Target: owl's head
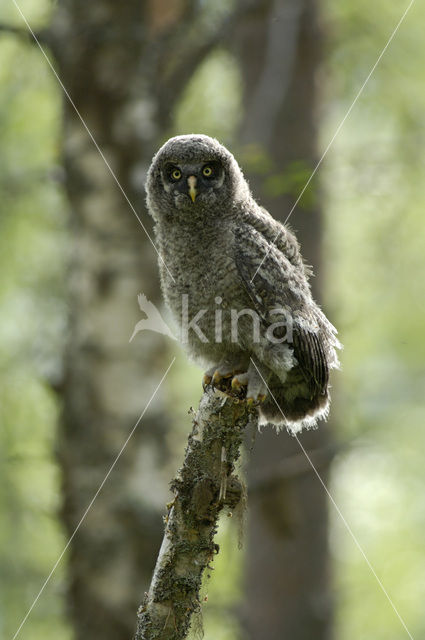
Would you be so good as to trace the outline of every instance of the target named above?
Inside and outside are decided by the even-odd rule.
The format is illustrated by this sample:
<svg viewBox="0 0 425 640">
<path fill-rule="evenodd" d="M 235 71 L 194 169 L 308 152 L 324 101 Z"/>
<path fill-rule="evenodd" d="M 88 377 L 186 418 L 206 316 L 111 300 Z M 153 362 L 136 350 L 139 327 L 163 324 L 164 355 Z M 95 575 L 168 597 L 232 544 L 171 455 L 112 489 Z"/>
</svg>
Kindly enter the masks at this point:
<svg viewBox="0 0 425 640">
<path fill-rule="evenodd" d="M 249 194 L 248 186 L 238 165 L 232 154 L 216 140 L 205 135 L 184 135 L 172 138 L 163 145 L 154 157 L 148 173 L 146 187 L 148 208 L 153 217 L 158 220 L 164 217 L 178 214 L 191 215 L 200 214 L 204 216 L 222 211 L 230 213 L 232 204 L 245 199 Z"/>
</svg>

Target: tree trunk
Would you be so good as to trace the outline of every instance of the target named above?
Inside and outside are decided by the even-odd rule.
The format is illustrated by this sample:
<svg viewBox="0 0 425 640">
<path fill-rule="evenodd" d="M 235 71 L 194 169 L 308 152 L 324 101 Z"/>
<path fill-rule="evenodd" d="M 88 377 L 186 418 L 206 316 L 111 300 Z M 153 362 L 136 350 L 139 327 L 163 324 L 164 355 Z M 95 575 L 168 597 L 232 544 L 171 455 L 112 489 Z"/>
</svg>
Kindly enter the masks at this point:
<svg viewBox="0 0 425 640">
<path fill-rule="evenodd" d="M 249 503 L 248 543 L 246 556 L 245 589 L 242 622 L 245 638 L 275 640 L 328 640 L 331 636 L 332 608 L 329 574 L 328 529 L 328 508 L 326 494 L 309 466 L 305 464 L 297 441 L 285 432 L 278 434 L 267 427 L 256 440 L 248 471 Z M 243 73 L 245 114 L 240 133 L 240 153 L 254 193 L 277 219 L 285 220 L 315 165 L 317 137 L 315 111 L 317 100 L 317 70 L 320 63 L 321 37 L 315 0 L 277 0 L 256 3 L 255 10 L 246 13 L 238 28 L 235 47 Z M 304 257 L 314 268 L 316 274 L 320 273 L 321 251 L 321 215 L 317 188 L 309 188 L 291 216 L 291 222 L 301 243 Z M 303 433 L 300 438 L 318 464 L 323 480 L 327 480 L 332 447 L 329 427 L 322 422 L 317 430 Z M 319 277 L 312 282 L 316 298 L 320 296 Z"/>
<path fill-rule="evenodd" d="M 66 187 L 70 205 L 69 332 L 62 389 L 64 406 L 57 447 L 63 482 L 63 518 L 70 537 L 171 360 L 166 339 L 158 334 L 140 335 L 129 345 L 129 339 L 140 314 L 137 305 L 137 294 L 142 291 L 153 303 L 159 303 L 160 293 L 157 271 L 157 256 L 142 226 L 151 234 L 151 224 L 144 212 L 144 179 L 153 154 L 170 125 L 174 106 L 200 60 L 208 53 L 223 25 L 217 23 L 215 32 L 207 30 L 200 5 L 189 0 L 114 2 L 110 0 L 59 0 L 48 38 L 58 64 L 58 73 L 68 93 L 104 155 L 103 159 L 68 98 L 63 101 L 63 148 Z M 169 458 L 166 435 L 169 426 L 163 387 L 148 411 L 81 525 L 70 546 L 68 604 L 77 639 L 128 640 L 134 633 L 134 613 L 149 582 L 162 535 L 162 512 L 169 495 L 163 470 Z M 182 37 L 186 32 L 192 34 L 191 39 Z"/>
<path fill-rule="evenodd" d="M 63 516 L 68 534 L 72 534 L 163 373 L 167 343 L 155 335 L 129 343 L 129 337 L 138 318 L 137 295 L 142 290 L 154 303 L 159 299 L 156 259 L 142 228 L 68 100 L 64 99 L 64 156 L 67 191 L 70 203 L 71 263 L 69 273 L 70 322 L 63 389 L 64 409 L 58 444 L 58 455 L 62 470 L 63 492 Z M 145 416 L 72 542 L 68 566 L 68 606 L 77 639 L 129 640 L 134 630 L 134 611 L 141 593 L 148 583 L 161 535 L 161 514 L 167 494 L 165 480 L 153 465 L 161 466 L 167 455 L 163 445 L 168 418 L 158 402 L 154 408 Z M 141 67 L 143 41 L 132 27 L 141 21 L 141 3 L 80 2 L 60 2 L 54 23 L 55 51 L 61 79 L 131 202 L 148 227 L 143 211 L 142 177 L 157 138 L 158 129 L 151 117 L 151 105 L 143 93 Z"/>
</svg>

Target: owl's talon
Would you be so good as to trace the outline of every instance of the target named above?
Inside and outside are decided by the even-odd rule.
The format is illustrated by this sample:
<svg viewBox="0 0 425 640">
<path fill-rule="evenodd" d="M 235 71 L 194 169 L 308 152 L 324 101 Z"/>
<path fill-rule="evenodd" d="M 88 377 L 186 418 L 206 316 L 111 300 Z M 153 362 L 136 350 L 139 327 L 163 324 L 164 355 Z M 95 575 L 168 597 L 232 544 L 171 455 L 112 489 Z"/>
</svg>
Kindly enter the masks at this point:
<svg viewBox="0 0 425 640">
<path fill-rule="evenodd" d="M 248 384 L 248 374 L 246 373 L 236 374 L 232 379 L 231 386 L 233 391 L 240 391 L 242 387 L 246 387 Z"/>
<path fill-rule="evenodd" d="M 232 387 L 232 380 L 237 374 L 239 378 L 241 374 L 243 376 L 246 374 L 241 373 L 244 369 L 243 365 L 240 361 L 235 359 L 236 360 L 225 360 L 205 371 L 202 384 L 203 384 L 204 392 L 209 385 L 213 391 L 216 388 L 223 393 L 232 397 L 236 393 L 240 394 L 240 386 L 236 387 Z"/>
<path fill-rule="evenodd" d="M 257 399 L 256 399 L 251 396 L 247 398 L 246 399 L 247 405 L 250 407 L 258 407 L 264 401 L 266 397 L 265 395 L 261 394 L 262 395 L 258 395 Z"/>
<path fill-rule="evenodd" d="M 233 372 L 227 372 L 223 373 L 218 368 L 214 373 L 212 380 L 212 382 L 213 386 L 218 384 L 224 379 L 231 378 L 233 374 L 231 373 Z"/>
<path fill-rule="evenodd" d="M 205 373 L 202 381 L 203 390 L 206 391 L 206 388 L 211 384 L 212 378 L 208 373 Z"/>
</svg>

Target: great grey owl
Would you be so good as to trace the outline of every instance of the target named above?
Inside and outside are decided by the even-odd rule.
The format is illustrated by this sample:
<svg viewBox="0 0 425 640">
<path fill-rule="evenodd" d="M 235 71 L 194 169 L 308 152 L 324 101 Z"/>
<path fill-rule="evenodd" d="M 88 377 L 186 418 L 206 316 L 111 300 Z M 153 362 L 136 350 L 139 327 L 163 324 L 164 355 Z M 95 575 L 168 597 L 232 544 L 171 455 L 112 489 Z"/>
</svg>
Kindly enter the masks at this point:
<svg viewBox="0 0 425 640">
<path fill-rule="evenodd" d="M 329 368 L 338 367 L 336 331 L 313 300 L 308 281 L 310 273 L 301 256 L 294 234 L 255 202 L 242 172 L 232 154 L 216 140 L 204 135 L 184 135 L 172 138 L 162 146 L 154 157 L 148 173 L 146 188 L 148 210 L 154 219 L 163 294 L 181 330 L 181 338 L 190 355 L 206 367 L 204 382 L 235 395 L 246 393 L 246 401 L 258 405 L 262 421 L 286 426 L 295 431 L 304 426 L 313 426 L 318 418 L 326 416 L 329 404 Z"/>
</svg>

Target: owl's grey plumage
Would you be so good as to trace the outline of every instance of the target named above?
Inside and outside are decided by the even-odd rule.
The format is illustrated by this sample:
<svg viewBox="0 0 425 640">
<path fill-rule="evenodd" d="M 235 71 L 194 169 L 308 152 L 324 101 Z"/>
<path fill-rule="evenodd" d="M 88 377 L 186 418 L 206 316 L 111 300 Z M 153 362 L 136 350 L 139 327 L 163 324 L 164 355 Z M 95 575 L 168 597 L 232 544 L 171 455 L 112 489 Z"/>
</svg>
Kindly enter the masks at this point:
<svg viewBox="0 0 425 640">
<path fill-rule="evenodd" d="M 296 238 L 288 228 L 277 221 L 254 201 L 242 172 L 232 154 L 216 140 L 204 135 L 187 135 L 174 137 L 164 144 L 154 157 L 147 178 L 147 206 L 154 219 L 163 294 L 178 324 L 183 327 L 182 336 L 189 354 L 207 367 L 205 382 L 219 385 L 226 382 L 236 394 L 245 384 L 247 400 L 258 402 L 262 420 L 285 425 L 294 430 L 315 424 L 317 418 L 327 415 L 329 400 L 329 369 L 339 366 L 335 349 L 340 347 L 335 330 L 312 298 L 308 281 L 309 269 L 304 265 Z"/>
</svg>

